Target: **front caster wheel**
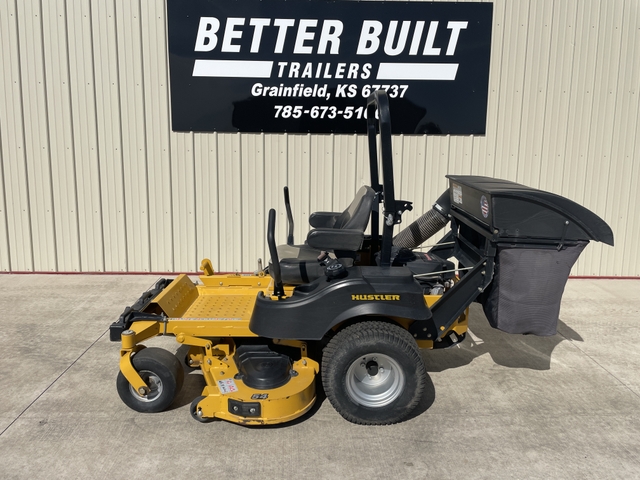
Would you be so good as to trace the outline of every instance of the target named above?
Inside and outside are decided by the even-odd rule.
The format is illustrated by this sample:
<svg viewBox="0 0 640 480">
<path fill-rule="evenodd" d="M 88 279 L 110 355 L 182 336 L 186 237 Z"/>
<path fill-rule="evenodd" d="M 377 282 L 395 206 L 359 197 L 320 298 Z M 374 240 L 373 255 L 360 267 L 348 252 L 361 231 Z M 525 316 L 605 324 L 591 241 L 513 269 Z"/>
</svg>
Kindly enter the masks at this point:
<svg viewBox="0 0 640 480">
<path fill-rule="evenodd" d="M 133 355 L 132 362 L 134 368 L 149 387 L 150 391 L 147 395 L 141 395 L 134 389 L 120 371 L 117 377 L 117 391 L 123 402 L 133 410 L 144 413 L 155 413 L 163 411 L 172 403 L 183 384 L 184 374 L 181 364 L 174 355 L 160 348 L 146 348 Z"/>
<path fill-rule="evenodd" d="M 396 423 L 406 418 L 419 403 L 426 381 L 426 370 L 418 346 L 409 332 L 399 326 L 378 321 L 369 321 L 350 326 L 338 333 L 324 349 L 322 363 L 322 378 L 324 390 L 333 407 L 346 419 L 356 424 L 381 425 Z"/>
</svg>

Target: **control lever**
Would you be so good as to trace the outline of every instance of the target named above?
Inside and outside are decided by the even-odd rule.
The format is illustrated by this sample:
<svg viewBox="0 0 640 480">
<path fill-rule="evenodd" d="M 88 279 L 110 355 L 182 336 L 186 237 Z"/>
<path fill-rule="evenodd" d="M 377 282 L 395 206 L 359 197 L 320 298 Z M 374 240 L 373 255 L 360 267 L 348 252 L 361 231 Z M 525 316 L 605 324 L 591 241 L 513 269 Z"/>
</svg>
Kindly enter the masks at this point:
<svg viewBox="0 0 640 480">
<path fill-rule="evenodd" d="M 294 246 L 294 222 L 291 208 L 290 203 L 289 191 L 287 185 L 284 188 L 284 199 L 287 216 L 288 230 L 287 241 L 287 245 Z"/>
<path fill-rule="evenodd" d="M 268 216 L 267 242 L 270 253 L 271 259 L 270 272 L 274 282 L 274 294 L 280 298 L 284 296 L 284 291 L 276 243 L 275 240 L 275 225 L 276 211 L 270 208 Z"/>
</svg>

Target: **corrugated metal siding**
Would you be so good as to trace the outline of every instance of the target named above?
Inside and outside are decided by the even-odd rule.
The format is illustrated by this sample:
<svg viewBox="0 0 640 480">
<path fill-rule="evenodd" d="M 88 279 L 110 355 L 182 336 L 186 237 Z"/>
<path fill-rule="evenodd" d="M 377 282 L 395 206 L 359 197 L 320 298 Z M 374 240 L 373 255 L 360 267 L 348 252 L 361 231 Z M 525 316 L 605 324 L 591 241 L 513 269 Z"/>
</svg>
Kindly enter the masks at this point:
<svg viewBox="0 0 640 480">
<path fill-rule="evenodd" d="M 0 271 L 195 271 L 202 257 L 210 257 L 218 271 L 250 271 L 257 267 L 257 257 L 268 258 L 265 243 L 266 213 L 271 206 L 278 210 L 278 238 L 285 241 L 286 223 L 281 187 L 289 184 L 298 239 L 305 237 L 309 212 L 344 209 L 359 186 L 368 182 L 367 140 L 357 135 L 176 134 L 171 132 L 164 0 L 3 0 L 0 5 Z M 398 197 L 414 201 L 415 209 L 405 215 L 405 225 L 424 212 L 446 187 L 445 173 L 499 176 L 561 194 L 590 208 L 611 224 L 616 237 L 616 248 L 591 244 L 574 269 L 574 275 L 640 275 L 637 239 L 640 235 L 640 219 L 635 208 L 640 202 L 640 3 L 636 0 L 500 0 L 495 2 L 486 136 L 450 137 L 396 136 L 393 147 Z"/>
</svg>

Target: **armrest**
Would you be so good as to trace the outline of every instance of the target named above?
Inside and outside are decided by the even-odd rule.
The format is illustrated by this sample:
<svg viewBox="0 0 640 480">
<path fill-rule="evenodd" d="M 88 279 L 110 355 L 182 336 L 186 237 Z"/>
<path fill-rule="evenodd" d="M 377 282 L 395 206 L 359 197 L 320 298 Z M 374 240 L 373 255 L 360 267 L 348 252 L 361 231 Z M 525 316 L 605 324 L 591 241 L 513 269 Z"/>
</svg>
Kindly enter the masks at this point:
<svg viewBox="0 0 640 480">
<path fill-rule="evenodd" d="M 315 212 L 310 215 L 309 220 L 309 224 L 314 228 L 332 228 L 334 225 L 338 217 L 342 213 L 338 212 Z"/>
<path fill-rule="evenodd" d="M 312 247 L 321 250 L 338 250 L 357 251 L 362 245 L 364 238 L 364 233 L 359 230 L 345 229 L 329 229 L 315 229 L 310 231 L 307 237 L 307 244 Z"/>
</svg>

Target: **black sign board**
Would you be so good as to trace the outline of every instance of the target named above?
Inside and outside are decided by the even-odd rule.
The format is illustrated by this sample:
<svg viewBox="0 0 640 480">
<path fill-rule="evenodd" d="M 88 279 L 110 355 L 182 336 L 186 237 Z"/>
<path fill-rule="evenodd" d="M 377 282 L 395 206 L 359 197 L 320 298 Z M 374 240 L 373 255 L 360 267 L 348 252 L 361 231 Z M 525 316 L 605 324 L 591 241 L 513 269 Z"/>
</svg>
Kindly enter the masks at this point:
<svg viewBox="0 0 640 480">
<path fill-rule="evenodd" d="M 492 17 L 492 3 L 482 3 L 329 1 L 319 0 L 168 0 L 169 49 L 171 84 L 172 127 L 174 131 L 365 133 L 365 100 L 372 91 L 383 87 L 390 95 L 393 133 L 418 134 L 485 134 Z"/>
</svg>

